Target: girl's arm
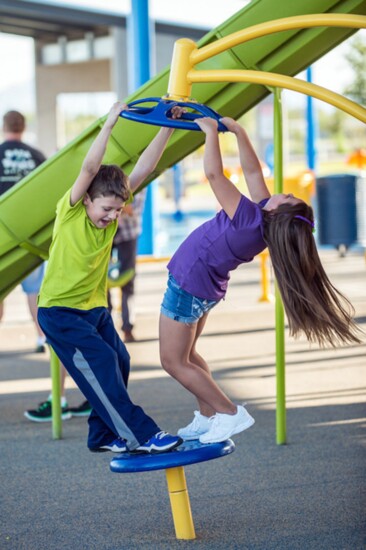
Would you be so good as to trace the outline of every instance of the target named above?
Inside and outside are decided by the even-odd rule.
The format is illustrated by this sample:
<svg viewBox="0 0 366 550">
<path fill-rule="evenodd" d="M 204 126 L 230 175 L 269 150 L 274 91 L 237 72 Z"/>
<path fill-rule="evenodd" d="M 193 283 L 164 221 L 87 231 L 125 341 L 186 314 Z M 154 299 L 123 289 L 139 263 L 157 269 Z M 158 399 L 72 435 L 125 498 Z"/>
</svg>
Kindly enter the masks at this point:
<svg viewBox="0 0 366 550">
<path fill-rule="evenodd" d="M 77 203 L 86 193 L 93 179 L 97 173 L 101 165 L 106 150 L 107 144 L 113 128 L 117 121 L 120 113 L 127 106 L 117 101 L 112 107 L 104 124 L 98 135 L 92 144 L 84 160 L 79 174 L 71 190 L 70 202 L 71 206 Z"/>
<path fill-rule="evenodd" d="M 218 122 L 212 118 L 205 117 L 194 120 L 205 133 L 206 137 L 204 153 L 204 168 L 205 174 L 218 201 L 231 220 L 233 218 L 241 198 L 241 193 L 229 179 L 224 174 L 218 134 Z"/>
<path fill-rule="evenodd" d="M 236 135 L 238 145 L 240 162 L 247 185 L 250 196 L 253 201 L 257 203 L 264 199 L 269 198 L 271 195 L 266 185 L 260 163 L 246 132 L 242 126 L 231 118 L 225 117 L 220 120 L 227 126 L 227 128 Z"/>
<path fill-rule="evenodd" d="M 162 155 L 168 141 L 174 130 L 174 128 L 162 127 L 156 136 L 146 148 L 140 156 L 136 164 L 129 177 L 131 191 L 134 192 L 155 169 Z M 172 110 L 172 119 L 180 118 L 184 111 L 181 107 L 175 106 Z"/>
</svg>

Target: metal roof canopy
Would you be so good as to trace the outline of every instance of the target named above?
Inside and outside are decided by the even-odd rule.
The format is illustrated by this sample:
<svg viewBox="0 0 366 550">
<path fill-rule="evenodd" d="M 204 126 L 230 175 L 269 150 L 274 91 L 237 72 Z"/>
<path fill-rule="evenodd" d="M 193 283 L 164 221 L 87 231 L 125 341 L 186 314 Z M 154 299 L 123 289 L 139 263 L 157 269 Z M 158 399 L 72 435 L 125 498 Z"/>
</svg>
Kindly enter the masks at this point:
<svg viewBox="0 0 366 550">
<path fill-rule="evenodd" d="M 67 5 L 67 6 L 48 4 L 42 2 L 17 0 L 0 0 L 0 32 L 30 37 L 44 43 L 54 43 L 61 35 L 69 40 L 83 39 L 86 33 L 92 33 L 96 36 L 104 36 L 109 34 L 110 27 L 126 27 L 126 15 L 112 13 L 108 11 L 77 8 Z M 198 41 L 206 33 L 207 29 L 184 28 L 186 36 Z M 179 25 L 160 23 L 156 22 L 156 31 L 160 33 L 173 32 L 183 27 Z"/>
</svg>

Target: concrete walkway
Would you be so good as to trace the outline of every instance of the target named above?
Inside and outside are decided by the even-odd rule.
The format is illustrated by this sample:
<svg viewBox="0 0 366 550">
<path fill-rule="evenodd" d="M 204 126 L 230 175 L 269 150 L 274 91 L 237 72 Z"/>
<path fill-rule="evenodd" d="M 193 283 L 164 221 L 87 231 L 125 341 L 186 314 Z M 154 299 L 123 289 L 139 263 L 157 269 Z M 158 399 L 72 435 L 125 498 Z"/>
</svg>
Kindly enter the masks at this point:
<svg viewBox="0 0 366 550">
<path fill-rule="evenodd" d="M 0 328 L 0 429 L 1 513 L 0 550 L 131 550 L 143 548 L 166 550 L 195 548 L 209 550 L 360 550 L 366 548 L 365 505 L 366 423 L 366 335 L 362 345 L 332 350 L 309 346 L 305 340 L 287 340 L 287 445 L 276 446 L 275 429 L 274 308 L 272 303 L 260 303 L 259 265 L 256 261 L 234 272 L 227 299 L 212 312 L 201 340 L 200 349 L 212 368 L 216 380 L 235 402 L 244 402 L 257 421 L 253 428 L 235 437 L 236 451 L 228 457 L 186 467 L 186 475 L 197 539 L 193 541 L 176 541 L 164 471 L 133 474 L 114 474 L 109 471 L 110 453 L 92 454 L 86 449 L 87 421 L 81 418 L 63 422 L 63 440 L 53 441 L 50 423 L 34 424 L 25 419 L 23 412 L 46 398 L 50 388 L 48 354 L 33 354 L 35 337 L 22 292 L 18 287 L 7 300 L 4 320 Z M 158 311 L 166 280 L 165 264 L 143 264 L 139 268 L 137 295 L 136 343 L 129 345 L 133 365 L 130 387 L 131 398 L 146 409 L 164 429 L 173 432 L 191 420 L 195 399 L 160 369 L 158 350 Z M 366 263 L 362 253 L 352 252 L 340 259 L 335 251 L 322 252 L 325 268 L 335 285 L 352 300 L 360 326 L 366 329 Z M 69 380 L 67 394 L 70 406 L 81 402 L 82 395 Z"/>
</svg>

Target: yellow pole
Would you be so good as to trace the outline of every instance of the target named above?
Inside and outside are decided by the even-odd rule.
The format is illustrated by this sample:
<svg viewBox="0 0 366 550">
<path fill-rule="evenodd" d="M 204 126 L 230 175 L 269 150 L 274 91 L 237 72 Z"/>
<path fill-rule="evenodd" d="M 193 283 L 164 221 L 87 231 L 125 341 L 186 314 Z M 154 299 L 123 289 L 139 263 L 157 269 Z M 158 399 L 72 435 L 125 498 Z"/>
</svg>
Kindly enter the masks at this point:
<svg viewBox="0 0 366 550">
<path fill-rule="evenodd" d="M 366 109 L 360 105 L 344 97 L 321 86 L 291 77 L 267 72 L 248 70 L 216 70 L 196 71 L 192 70 L 187 74 L 190 83 L 216 82 L 249 82 L 274 87 L 284 88 L 306 94 L 329 103 L 353 116 L 361 121 L 366 123 Z"/>
<path fill-rule="evenodd" d="M 282 31 L 317 27 L 321 26 L 332 27 L 366 28 L 366 16 L 359 15 L 339 14 L 310 14 L 308 15 L 296 16 L 274 20 L 260 24 L 238 31 L 209 44 L 199 49 L 191 54 L 191 59 L 193 66 L 229 49 L 238 45 L 256 38 Z"/>
<path fill-rule="evenodd" d="M 168 88 L 168 92 L 165 98 L 173 100 L 184 101 L 189 100 L 191 93 L 191 85 L 187 78 L 188 72 L 192 69 L 191 53 L 198 48 L 195 42 L 187 38 L 183 38 L 176 41 L 174 45 Z"/>
<path fill-rule="evenodd" d="M 166 475 L 170 500 L 175 531 L 177 539 L 182 539 L 191 540 L 196 538 L 192 515 L 191 512 L 189 497 L 187 489 L 184 469 L 182 466 L 166 469 Z"/>
<path fill-rule="evenodd" d="M 258 301 L 261 302 L 270 302 L 274 299 L 270 293 L 270 282 L 269 271 L 267 265 L 267 261 L 269 257 L 269 253 L 267 249 L 263 250 L 259 255 L 261 263 L 261 282 L 262 294 Z"/>
</svg>

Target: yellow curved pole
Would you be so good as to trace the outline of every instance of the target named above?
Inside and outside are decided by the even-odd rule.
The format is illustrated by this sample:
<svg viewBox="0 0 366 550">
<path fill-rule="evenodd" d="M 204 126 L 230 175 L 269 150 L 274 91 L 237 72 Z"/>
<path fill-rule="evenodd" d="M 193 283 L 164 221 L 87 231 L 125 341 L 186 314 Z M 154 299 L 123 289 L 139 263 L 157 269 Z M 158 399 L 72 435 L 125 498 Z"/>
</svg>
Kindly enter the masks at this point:
<svg viewBox="0 0 366 550">
<path fill-rule="evenodd" d="M 250 82 L 275 87 L 285 88 L 309 95 L 333 105 L 358 119 L 363 122 L 366 122 L 366 109 L 354 102 L 334 92 L 315 84 L 291 77 L 268 72 L 239 70 L 218 70 L 196 71 L 188 71 L 187 79 L 191 83 L 216 82 Z"/>
<path fill-rule="evenodd" d="M 302 28 L 321 27 L 319 26 L 334 27 L 366 28 L 366 16 L 358 15 L 336 14 L 310 14 L 279 19 L 252 26 L 247 29 L 244 29 L 222 38 L 199 49 L 193 50 L 190 55 L 190 62 L 193 66 L 218 54 L 226 50 L 253 39 L 261 37 L 278 32 Z"/>
</svg>

